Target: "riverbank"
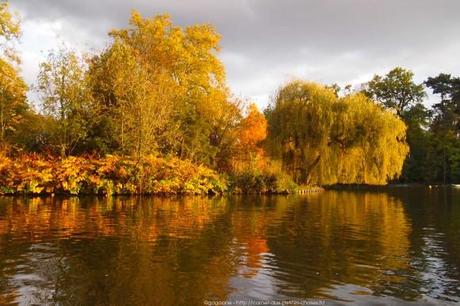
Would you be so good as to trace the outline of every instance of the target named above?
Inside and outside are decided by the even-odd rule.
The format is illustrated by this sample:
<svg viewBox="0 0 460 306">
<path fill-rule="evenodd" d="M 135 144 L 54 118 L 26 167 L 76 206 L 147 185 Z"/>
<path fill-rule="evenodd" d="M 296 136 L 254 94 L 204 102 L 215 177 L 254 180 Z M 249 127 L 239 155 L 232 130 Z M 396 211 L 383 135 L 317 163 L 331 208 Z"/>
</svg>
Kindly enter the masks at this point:
<svg viewBox="0 0 460 306">
<path fill-rule="evenodd" d="M 225 178 L 209 168 L 176 158 L 164 158 L 151 155 L 137 159 L 112 155 L 101 158 L 72 156 L 64 158 L 49 157 L 33 154 L 19 155 L 13 159 L 5 156 L 0 156 L 0 194 L 7 195 L 50 195 L 54 194 L 75 195 L 120 195 L 143 194 L 203 194 L 212 193 L 216 194 L 225 192 L 228 187 Z"/>
<path fill-rule="evenodd" d="M 108 155 L 101 158 L 97 158 L 90 156 L 71 156 L 64 158 L 34 154 L 23 154 L 11 158 L 4 154 L 0 156 L 0 195 L 68 195 L 72 196 L 89 195 L 163 195 L 186 194 L 222 194 L 226 193 L 243 194 L 289 194 L 299 192 L 298 186 L 286 175 L 280 172 L 273 171 L 259 172 L 221 173 L 201 165 L 174 157 L 161 157 L 150 155 L 137 159 L 125 156 Z"/>
<path fill-rule="evenodd" d="M 384 191 L 396 189 L 421 188 L 425 188 L 434 190 L 438 189 L 449 188 L 456 189 L 460 189 L 460 184 L 447 184 L 425 183 L 426 184 L 418 183 L 405 183 L 403 184 L 398 184 L 376 185 L 364 185 L 366 184 L 361 185 L 357 184 L 349 185 L 332 185 L 323 187 L 327 190 L 336 190 L 365 191 Z"/>
</svg>

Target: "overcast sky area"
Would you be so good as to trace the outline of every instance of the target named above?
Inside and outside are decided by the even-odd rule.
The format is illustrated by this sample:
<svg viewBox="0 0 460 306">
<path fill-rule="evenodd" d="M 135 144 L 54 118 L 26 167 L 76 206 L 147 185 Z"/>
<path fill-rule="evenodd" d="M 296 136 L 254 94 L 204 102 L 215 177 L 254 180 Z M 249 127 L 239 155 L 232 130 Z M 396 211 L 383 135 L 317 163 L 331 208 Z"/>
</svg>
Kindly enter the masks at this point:
<svg viewBox="0 0 460 306">
<path fill-rule="evenodd" d="M 23 36 L 20 45 L 23 61 L 23 74 L 29 85 L 35 82 L 39 63 L 50 49 L 58 48 L 63 45 L 81 51 L 96 51 L 102 49 L 110 42 L 107 33 L 111 28 L 126 27 L 131 9 L 139 10 L 144 16 L 152 16 L 162 13 L 170 13 L 174 23 L 183 26 L 199 23 L 212 23 L 222 36 L 220 57 L 226 66 L 228 84 L 236 96 L 252 100 L 262 107 L 266 106 L 279 86 L 290 80 L 299 78 L 328 84 L 333 83 L 356 85 L 369 80 L 375 73 L 382 74 L 399 65 L 412 70 L 418 82 L 442 72 L 460 76 L 460 0 L 452 0 L 272 0 L 176 0 L 10 0 L 11 5 L 22 17 Z"/>
</svg>

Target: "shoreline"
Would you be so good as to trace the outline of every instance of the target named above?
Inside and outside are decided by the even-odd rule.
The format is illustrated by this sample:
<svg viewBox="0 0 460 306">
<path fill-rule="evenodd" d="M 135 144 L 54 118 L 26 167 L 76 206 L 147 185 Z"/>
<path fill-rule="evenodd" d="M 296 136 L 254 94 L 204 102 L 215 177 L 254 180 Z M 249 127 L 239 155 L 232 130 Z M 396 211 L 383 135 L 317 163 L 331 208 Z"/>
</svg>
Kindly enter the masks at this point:
<svg viewBox="0 0 460 306">
<path fill-rule="evenodd" d="M 13 192 L 0 192 L 0 197 L 21 198 L 45 198 L 49 197 L 72 198 L 97 197 L 104 198 L 113 197 L 117 198 L 122 197 L 152 197 L 167 198 L 191 196 L 211 197 L 226 196 L 277 196 L 300 195 L 313 194 L 328 191 L 389 191 L 397 189 L 404 189 L 421 188 L 429 190 L 447 189 L 456 190 L 460 190 L 460 185 L 454 184 L 439 184 L 435 185 L 423 184 L 389 184 L 387 185 L 351 185 L 329 186 L 302 186 L 295 190 L 283 190 L 275 191 L 271 190 L 263 191 L 248 191 L 242 192 L 241 190 L 237 191 L 228 190 L 219 192 L 215 192 L 211 189 L 206 192 L 190 192 L 184 191 L 170 192 L 118 193 L 97 193 L 81 192 L 77 194 L 66 192 L 42 192 L 38 193 L 21 191 Z"/>
<path fill-rule="evenodd" d="M 111 197 L 171 197 L 194 196 L 212 197 L 221 196 L 267 196 L 280 196 L 320 193 L 328 190 L 326 188 L 318 186 L 303 186 L 295 190 L 281 190 L 277 191 L 272 190 L 262 191 L 245 191 L 247 192 L 229 190 L 220 192 L 214 192 L 210 190 L 207 192 L 162 192 L 140 193 L 114 193 L 110 194 L 104 193 L 94 193 L 82 192 L 77 194 L 73 194 L 68 192 L 43 192 L 37 193 L 20 191 L 22 192 L 6 193 L 0 193 L 0 197 L 8 197 L 17 198 L 24 197 L 28 198 L 65 197 L 69 198 L 98 197 L 104 198 Z"/>
</svg>

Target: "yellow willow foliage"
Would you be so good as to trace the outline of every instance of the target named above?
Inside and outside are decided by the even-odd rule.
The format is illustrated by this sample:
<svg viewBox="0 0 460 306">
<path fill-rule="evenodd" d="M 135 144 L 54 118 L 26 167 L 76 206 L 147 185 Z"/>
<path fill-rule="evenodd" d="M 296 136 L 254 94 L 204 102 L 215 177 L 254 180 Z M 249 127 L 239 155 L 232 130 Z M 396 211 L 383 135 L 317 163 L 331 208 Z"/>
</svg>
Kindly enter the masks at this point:
<svg viewBox="0 0 460 306">
<path fill-rule="evenodd" d="M 320 184 L 384 184 L 400 175 L 404 160 L 408 152 L 408 147 L 405 141 L 406 125 L 394 115 L 381 107 L 361 94 L 353 94 L 338 100 L 334 106 L 334 122 L 331 127 L 330 136 L 331 140 L 320 161 L 318 166 L 312 173 L 314 180 Z"/>
<path fill-rule="evenodd" d="M 316 167 L 328 146 L 329 138 L 329 134 L 333 121 L 333 113 L 332 109 L 336 99 L 334 92 L 314 83 L 307 83 L 299 81 L 295 81 L 280 89 L 276 98 L 274 107 L 269 114 L 269 146 L 274 156 L 280 157 L 286 170 L 292 175 L 295 181 L 300 182 L 310 183 L 312 170 Z"/>
<path fill-rule="evenodd" d="M 282 151 L 280 155 L 286 169 L 293 175 L 297 182 L 322 185 L 339 184 L 385 184 L 389 181 L 398 177 L 401 173 L 403 162 L 409 150 L 405 140 L 406 134 L 406 126 L 398 117 L 379 106 L 374 102 L 361 94 L 354 94 L 341 98 L 337 98 L 330 89 L 315 84 L 299 82 L 294 82 L 280 90 L 274 107 L 269 115 L 270 123 L 270 142 L 272 147 L 279 145 Z"/>
</svg>

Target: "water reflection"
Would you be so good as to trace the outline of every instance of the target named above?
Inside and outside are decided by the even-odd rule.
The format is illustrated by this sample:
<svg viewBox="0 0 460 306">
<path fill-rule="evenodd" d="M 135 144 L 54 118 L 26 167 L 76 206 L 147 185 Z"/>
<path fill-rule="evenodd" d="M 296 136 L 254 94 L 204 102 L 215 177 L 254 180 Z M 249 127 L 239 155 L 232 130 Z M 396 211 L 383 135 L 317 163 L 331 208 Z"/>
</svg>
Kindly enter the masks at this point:
<svg viewBox="0 0 460 306">
<path fill-rule="evenodd" d="M 328 192 L 308 196 L 280 197 L 181 198 L 37 199 L 0 198 L 0 304 L 44 304 L 48 303 L 120 305 L 137 304 L 173 305 L 202 305 L 204 299 L 257 299 L 320 298 L 336 303 L 358 303 L 380 302 L 384 304 L 408 302 L 434 304 L 460 302 L 460 219 L 459 194 L 417 190 L 405 190 L 384 193 L 346 192 Z"/>
</svg>

